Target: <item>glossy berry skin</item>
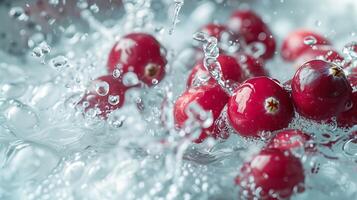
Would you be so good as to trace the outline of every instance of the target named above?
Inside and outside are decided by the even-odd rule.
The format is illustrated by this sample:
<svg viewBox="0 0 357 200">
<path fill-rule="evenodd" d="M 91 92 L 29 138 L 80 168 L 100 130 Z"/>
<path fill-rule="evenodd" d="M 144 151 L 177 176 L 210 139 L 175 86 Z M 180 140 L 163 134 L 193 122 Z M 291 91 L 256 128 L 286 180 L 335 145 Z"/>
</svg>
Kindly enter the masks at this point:
<svg viewBox="0 0 357 200">
<path fill-rule="evenodd" d="M 351 102 L 352 89 L 342 69 L 336 65 L 322 60 L 313 60 L 306 63 L 299 68 L 292 79 L 292 95 L 295 107 L 298 113 L 307 118 L 315 120 L 327 120 L 332 117 L 336 116 L 347 109 Z"/>
<path fill-rule="evenodd" d="M 255 58 L 252 56 L 246 53 L 240 52 L 241 53 L 237 53 L 234 55 L 240 65 L 242 70 L 244 73 L 244 80 L 248 79 L 249 78 L 261 76 L 268 76 L 268 72 L 265 70 L 263 61 L 260 59 Z"/>
<path fill-rule="evenodd" d="M 245 196 L 242 191 L 239 199 L 247 199 L 251 200 L 256 199 L 272 200 L 281 199 L 288 199 L 294 192 L 294 188 L 301 189 L 304 183 L 304 170 L 301 161 L 290 153 L 289 151 L 284 151 L 273 148 L 266 149 L 263 149 L 259 154 L 254 156 L 250 161 L 245 163 L 241 169 L 240 174 L 236 177 L 235 182 L 247 192 Z M 254 191 L 258 188 L 262 189 L 261 190 L 258 196 L 256 191 Z M 269 193 L 271 190 L 273 194 Z"/>
<path fill-rule="evenodd" d="M 299 67 L 303 64 L 308 61 L 317 59 L 324 60 L 330 62 L 340 63 L 340 62 L 344 60 L 344 59 L 335 49 L 330 46 L 324 45 L 316 45 L 312 48 L 308 49 L 302 53 L 298 59 L 297 60 L 297 65 L 295 65 Z"/>
<path fill-rule="evenodd" d="M 242 82 L 243 78 L 243 73 L 240 65 L 239 65 L 234 57 L 223 54 L 220 54 L 218 58 L 217 59 L 221 67 L 222 72 L 224 80 L 229 81 L 232 83 L 238 83 Z M 187 81 L 187 87 L 196 86 L 206 82 L 215 83 L 215 80 L 211 77 L 209 73 L 206 69 L 203 64 L 203 62 L 199 62 L 192 70 Z"/>
<path fill-rule="evenodd" d="M 268 59 L 273 58 L 276 47 L 276 43 L 274 38 L 269 28 L 257 14 L 250 10 L 236 10 L 231 16 L 226 25 L 234 32 L 238 34 L 243 37 L 247 45 L 257 42 L 264 44 L 265 48 L 265 53 L 261 57 L 264 59 Z"/>
<path fill-rule="evenodd" d="M 286 61 L 294 61 L 298 59 L 302 54 L 308 50 L 312 49 L 315 45 L 328 45 L 332 44 L 328 41 L 328 39 L 317 33 L 307 30 L 302 30 L 297 30 L 293 32 L 290 33 L 284 40 L 281 49 L 281 54 L 282 58 Z M 309 44 L 309 40 L 311 40 L 311 44 Z"/>
<path fill-rule="evenodd" d="M 259 137 L 259 133 L 263 131 L 274 131 L 287 127 L 294 115 L 294 109 L 288 92 L 276 81 L 267 77 L 256 77 L 247 80 L 241 85 L 237 89 L 233 96 L 229 98 L 228 107 L 228 120 L 233 128 L 242 136 Z"/>
<path fill-rule="evenodd" d="M 167 62 L 165 56 L 163 55 L 161 50 L 162 48 L 159 42 L 152 36 L 148 34 L 144 33 L 131 33 L 121 38 L 113 47 L 109 55 L 108 62 L 107 64 L 109 72 L 113 72 L 117 68 L 121 69 L 123 74 L 133 71 L 137 75 L 139 80 L 150 86 L 154 84 L 155 80 L 159 81 L 162 80 L 165 74 L 165 66 Z"/>
<path fill-rule="evenodd" d="M 301 131 L 301 130 L 292 129 L 288 129 L 286 130 L 282 130 L 275 133 L 275 135 L 268 144 L 267 147 L 270 148 L 275 148 L 279 149 L 283 151 L 289 150 L 297 148 L 304 148 L 307 150 L 311 149 L 312 146 L 308 145 L 307 142 L 312 141 L 312 140 L 311 136 L 306 133 Z"/>
<path fill-rule="evenodd" d="M 186 90 L 176 101 L 174 107 L 174 118 L 176 127 L 183 128 L 185 123 L 188 118 L 187 112 L 188 108 L 191 103 L 196 102 L 203 110 L 211 112 L 213 119 L 212 125 L 207 128 L 203 128 L 203 129 L 199 137 L 193 142 L 200 143 L 209 136 L 216 138 L 220 137 L 219 133 L 213 133 L 214 127 L 214 122 L 219 116 L 223 108 L 226 104 L 228 100 L 228 95 L 222 90 L 218 84 L 206 84 Z"/>
<path fill-rule="evenodd" d="M 111 75 L 107 75 L 98 78 L 91 83 L 86 93 L 78 104 L 78 105 L 85 109 L 83 110 L 86 112 L 91 109 L 97 108 L 101 112 L 96 115 L 101 117 L 106 119 L 111 111 L 121 108 L 124 104 L 125 100 L 125 93 L 129 88 L 122 83 L 120 79 L 116 79 Z M 117 102 L 114 97 L 119 98 Z M 110 88 L 105 89 L 108 85 Z M 87 107 L 84 103 L 88 104 Z"/>
</svg>

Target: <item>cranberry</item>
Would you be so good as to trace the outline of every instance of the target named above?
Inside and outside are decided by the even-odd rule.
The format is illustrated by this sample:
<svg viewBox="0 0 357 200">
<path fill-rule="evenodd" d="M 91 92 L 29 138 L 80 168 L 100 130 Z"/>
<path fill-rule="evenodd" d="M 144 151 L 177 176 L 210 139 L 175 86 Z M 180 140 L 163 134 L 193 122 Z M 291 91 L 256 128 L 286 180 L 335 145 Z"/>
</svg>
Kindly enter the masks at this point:
<svg viewBox="0 0 357 200">
<path fill-rule="evenodd" d="M 284 39 L 281 50 L 281 55 L 284 60 L 289 61 L 294 61 L 297 59 L 306 51 L 313 48 L 316 45 L 330 45 L 330 42 L 326 38 L 319 34 L 308 30 L 296 30 L 288 35 L 287 38 Z"/>
<path fill-rule="evenodd" d="M 116 69 L 121 70 L 124 75 L 128 72 L 134 72 L 139 77 L 137 78 L 150 86 L 159 81 L 162 80 L 165 74 L 165 66 L 167 62 L 165 57 L 162 53 L 160 43 L 152 36 L 148 34 L 144 33 L 133 33 L 126 35 L 117 42 L 113 47 L 109 55 L 108 61 L 107 65 L 110 72 L 112 72 Z"/>
<path fill-rule="evenodd" d="M 261 76 L 268 76 L 268 72 L 265 70 L 263 61 L 260 59 L 255 58 L 252 56 L 246 53 L 236 53 L 235 56 L 243 71 L 244 72 L 245 80 L 249 78 Z"/>
<path fill-rule="evenodd" d="M 316 45 L 314 47 L 303 52 L 299 58 L 297 60 L 298 67 L 305 63 L 306 62 L 312 60 L 319 59 L 331 62 L 335 62 L 339 63 L 345 59 L 334 49 L 330 46 L 326 45 Z"/>
<path fill-rule="evenodd" d="M 242 82 L 243 78 L 243 73 L 240 66 L 237 62 L 235 58 L 224 54 L 220 54 L 217 60 L 221 66 L 221 70 L 224 80 L 234 83 L 238 83 Z M 202 62 L 200 62 L 193 68 L 191 72 L 187 81 L 187 87 L 190 87 L 194 85 L 199 85 L 200 83 L 204 83 L 209 82 L 214 83 L 215 81 L 210 75 L 209 73 L 204 66 Z"/>
<path fill-rule="evenodd" d="M 198 139 L 195 140 L 196 143 L 199 143 L 209 136 L 216 138 L 220 136 L 219 133 L 213 133 L 214 126 L 214 122 L 219 116 L 223 108 L 228 101 L 228 97 L 226 93 L 222 90 L 218 84 L 206 84 L 186 90 L 176 101 L 174 107 L 174 117 L 176 126 L 180 128 L 184 127 L 186 120 L 189 118 L 188 113 L 189 106 L 194 102 L 198 104 L 202 109 L 207 111 L 212 114 L 213 122 L 210 126 L 203 129 Z"/>
<path fill-rule="evenodd" d="M 106 119 L 109 113 L 112 111 L 122 107 L 124 103 L 125 93 L 128 88 L 122 83 L 120 79 L 116 79 L 111 75 L 107 75 L 98 78 L 92 82 L 86 93 L 82 99 L 78 104 L 82 106 L 85 112 L 89 111 L 91 109 L 97 109 L 101 112 L 95 114 L 96 116 L 100 116 Z"/>
<path fill-rule="evenodd" d="M 302 65 L 295 74 L 292 81 L 292 95 L 297 112 L 301 114 L 301 115 L 310 119 L 319 120 L 327 120 L 332 117 L 336 116 L 350 107 L 352 90 L 342 69 L 335 64 L 320 60 L 312 60 Z"/>
<path fill-rule="evenodd" d="M 276 81 L 267 77 L 255 77 L 248 80 L 238 87 L 234 95 L 229 99 L 228 106 L 228 112 L 227 112 L 229 121 L 233 128 L 242 136 L 251 136 L 258 137 L 260 131 L 274 131 L 287 127 L 294 115 L 294 109 L 288 92 Z"/>
<path fill-rule="evenodd" d="M 245 163 L 241 169 L 241 173 L 235 179 L 236 184 L 241 186 L 247 193 L 240 193 L 241 199 L 262 199 L 266 200 L 287 199 L 293 194 L 295 188 L 302 189 L 298 192 L 302 192 L 305 176 L 304 178 L 304 171 L 303 166 L 300 160 L 294 156 L 288 151 L 282 151 L 278 149 L 271 148 L 269 149 L 263 149 L 259 154 L 254 156 L 250 161 Z"/>
<path fill-rule="evenodd" d="M 309 141 L 313 141 L 312 140 L 311 136 L 306 133 L 305 133 L 300 130 L 292 129 L 288 129 L 286 130 L 278 131 L 273 138 L 268 144 L 267 146 L 270 148 L 276 148 L 284 151 L 302 147 L 306 148 L 306 150 L 313 146 L 311 146 L 305 144 Z"/>
<path fill-rule="evenodd" d="M 260 43 L 264 45 L 265 49 L 264 53 L 261 57 L 264 59 L 269 59 L 273 57 L 275 52 L 276 47 L 276 43 L 274 38 L 269 28 L 257 14 L 250 10 L 236 10 L 231 16 L 227 23 L 227 25 L 231 30 L 239 35 L 244 38 L 245 42 L 249 45 L 253 45 L 257 43 Z"/>
</svg>

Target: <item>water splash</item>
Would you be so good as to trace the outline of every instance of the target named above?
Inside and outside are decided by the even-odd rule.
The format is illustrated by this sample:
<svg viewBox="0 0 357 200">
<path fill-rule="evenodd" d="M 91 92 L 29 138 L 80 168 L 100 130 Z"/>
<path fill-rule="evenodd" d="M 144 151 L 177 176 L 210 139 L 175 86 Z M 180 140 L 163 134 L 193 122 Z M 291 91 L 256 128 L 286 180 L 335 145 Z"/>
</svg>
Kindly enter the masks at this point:
<svg viewBox="0 0 357 200">
<path fill-rule="evenodd" d="M 204 59 L 204 65 L 207 70 L 210 74 L 213 79 L 227 92 L 227 94 L 232 95 L 235 88 L 228 82 L 224 80 L 220 64 L 217 59 L 219 55 L 219 51 L 217 38 L 208 35 L 202 32 L 198 32 L 193 35 L 194 39 L 198 41 L 203 43 Z"/>
<path fill-rule="evenodd" d="M 184 0 L 174 0 L 174 6 L 173 17 L 170 29 L 169 30 L 169 35 L 172 35 L 175 29 L 177 24 L 179 21 L 178 16 L 179 18 L 179 14 L 181 9 L 184 4 Z"/>
</svg>

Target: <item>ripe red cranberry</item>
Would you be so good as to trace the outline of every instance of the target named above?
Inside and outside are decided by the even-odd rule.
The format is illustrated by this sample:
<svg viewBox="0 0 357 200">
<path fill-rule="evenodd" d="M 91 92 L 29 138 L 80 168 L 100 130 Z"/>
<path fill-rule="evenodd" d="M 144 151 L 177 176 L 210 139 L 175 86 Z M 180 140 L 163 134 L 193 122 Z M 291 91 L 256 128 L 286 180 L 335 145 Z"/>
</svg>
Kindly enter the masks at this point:
<svg viewBox="0 0 357 200">
<path fill-rule="evenodd" d="M 350 107 L 352 90 L 342 69 L 335 64 L 320 60 L 312 60 L 302 65 L 295 74 L 292 80 L 292 95 L 297 112 L 301 114 L 301 115 L 310 119 L 319 120 L 326 120 L 337 115 Z"/>
<path fill-rule="evenodd" d="M 307 150 L 312 148 L 312 142 L 311 144 L 307 144 L 307 142 L 312 141 L 312 140 L 311 136 L 306 133 L 305 133 L 300 130 L 292 129 L 288 129 L 286 130 L 278 131 L 268 144 L 268 148 L 276 148 L 284 151 L 302 147 L 306 149 Z"/>
<path fill-rule="evenodd" d="M 319 34 L 308 30 L 302 30 L 297 30 L 293 32 L 292 32 L 284 39 L 281 50 L 281 55 L 284 60 L 289 61 L 294 61 L 297 59 L 306 51 L 313 48 L 316 45 L 330 45 L 330 42 L 326 38 Z"/>
<path fill-rule="evenodd" d="M 288 151 L 284 151 L 273 148 L 269 149 L 263 149 L 259 154 L 254 156 L 250 161 L 243 164 L 239 174 L 235 180 L 236 184 L 240 186 L 245 192 L 241 192 L 240 199 L 262 199 L 267 200 L 288 199 L 294 192 L 295 187 L 299 193 L 303 191 L 304 178 L 305 180 L 303 166 L 300 160 L 294 156 Z"/>
<path fill-rule="evenodd" d="M 220 54 L 217 60 L 221 66 L 221 70 L 224 80 L 229 81 L 232 83 L 239 83 L 243 81 L 243 73 L 241 68 L 234 57 L 226 55 L 227 54 Z M 209 82 L 214 83 L 215 81 L 210 75 L 208 71 L 206 69 L 203 64 L 203 62 L 199 62 L 192 70 L 187 81 L 187 87 L 195 86 L 200 85 L 200 84 Z"/>
<path fill-rule="evenodd" d="M 227 112 L 229 121 L 231 125 L 240 135 L 258 137 L 260 132 L 265 131 L 274 131 L 287 127 L 294 115 L 294 109 L 288 92 L 276 81 L 267 77 L 257 77 L 246 80 L 241 86 L 240 84 L 233 96 L 228 100 L 228 110 Z"/>
<path fill-rule="evenodd" d="M 248 79 L 249 78 L 261 76 L 268 76 L 268 72 L 265 70 L 263 61 L 260 59 L 255 58 L 252 56 L 246 53 L 241 53 L 243 52 L 235 54 L 235 56 L 242 69 L 242 70 L 244 73 L 244 80 Z"/>
<path fill-rule="evenodd" d="M 239 35 L 244 38 L 245 42 L 249 45 L 251 45 L 258 42 L 263 44 L 266 49 L 261 57 L 264 59 L 269 59 L 273 57 L 275 52 L 276 47 L 276 43 L 274 38 L 269 28 L 257 14 L 250 10 L 236 10 L 231 16 L 227 23 L 227 25 L 231 30 Z"/>
<path fill-rule="evenodd" d="M 139 80 L 150 86 L 154 84 L 153 82 L 156 82 L 162 80 L 165 74 L 165 66 L 167 62 L 165 57 L 162 53 L 162 48 L 159 42 L 152 36 L 148 34 L 144 33 L 131 33 L 121 38 L 113 47 L 109 55 L 108 61 L 107 65 L 110 72 L 112 72 L 116 69 L 119 68 L 125 76 L 125 73 L 129 72 L 133 72 L 137 75 Z"/>
<path fill-rule="evenodd" d="M 186 90 L 176 101 L 174 107 L 174 117 L 175 123 L 178 128 L 183 128 L 187 119 L 189 118 L 188 111 L 190 104 L 196 103 L 204 110 L 212 114 L 213 122 L 209 127 L 203 129 L 198 139 L 195 140 L 196 143 L 199 143 L 209 136 L 216 138 L 221 136 L 217 133 L 213 132 L 214 126 L 214 122 L 219 116 L 223 108 L 228 101 L 228 97 L 226 93 L 222 90 L 218 84 L 206 84 Z"/>
<path fill-rule="evenodd" d="M 326 45 L 316 45 L 312 48 L 308 49 L 302 53 L 298 59 L 297 60 L 297 65 L 295 65 L 299 67 L 303 64 L 308 61 L 317 59 L 324 60 L 330 62 L 334 62 L 339 63 L 343 61 L 344 59 L 333 47 Z"/>
<path fill-rule="evenodd" d="M 122 107 L 124 103 L 126 89 L 130 89 L 124 85 L 120 79 L 116 79 L 111 75 L 107 75 L 98 78 L 91 83 L 86 93 L 78 104 L 84 108 L 85 113 L 91 109 L 97 109 L 100 111 L 95 116 L 102 116 L 105 120 L 112 111 Z"/>
</svg>

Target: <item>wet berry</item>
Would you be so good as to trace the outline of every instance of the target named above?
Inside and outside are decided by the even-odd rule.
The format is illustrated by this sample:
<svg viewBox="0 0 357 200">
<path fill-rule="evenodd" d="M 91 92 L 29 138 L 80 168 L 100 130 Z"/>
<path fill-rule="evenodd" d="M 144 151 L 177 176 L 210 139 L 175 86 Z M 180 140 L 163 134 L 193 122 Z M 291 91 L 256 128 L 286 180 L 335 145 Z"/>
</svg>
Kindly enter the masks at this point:
<svg viewBox="0 0 357 200">
<path fill-rule="evenodd" d="M 351 100 L 352 90 L 342 69 L 335 64 L 320 60 L 312 60 L 302 65 L 295 74 L 292 80 L 292 95 L 297 112 L 307 118 L 317 120 L 326 120 L 337 115 L 342 112 L 350 108 Z"/>
<path fill-rule="evenodd" d="M 239 65 L 234 57 L 223 54 L 220 54 L 217 60 L 220 64 L 222 72 L 223 78 L 226 81 L 228 81 L 232 83 L 239 83 L 243 81 L 243 73 L 240 65 Z M 199 62 L 192 70 L 187 81 L 187 87 L 195 86 L 207 83 L 208 82 L 214 83 L 215 81 L 210 75 L 208 71 L 206 69 L 203 64 L 203 62 Z"/>
<path fill-rule="evenodd" d="M 275 52 L 276 47 L 276 43 L 274 38 L 269 28 L 257 14 L 250 10 L 236 10 L 231 16 L 226 25 L 234 32 L 238 34 L 243 37 L 247 45 L 253 45 L 258 48 L 259 44 L 262 44 L 264 52 L 260 57 L 264 59 L 269 59 L 273 57 Z"/>
<path fill-rule="evenodd" d="M 243 191 L 240 194 L 240 199 L 262 199 L 266 200 L 287 199 L 293 194 L 295 189 L 299 192 L 303 190 L 304 178 L 304 170 L 301 161 L 290 153 L 289 151 L 284 151 L 273 148 L 262 150 L 259 154 L 254 156 L 250 161 L 245 163 L 241 169 L 240 173 L 235 180 L 237 185 L 241 186 Z"/>
<path fill-rule="evenodd" d="M 255 58 L 252 56 L 246 53 L 242 53 L 242 52 L 234 55 L 238 62 L 241 67 L 244 74 L 244 80 L 248 79 L 249 78 L 261 76 L 268 76 L 268 72 L 265 70 L 263 61 L 260 59 Z"/>
<path fill-rule="evenodd" d="M 270 148 L 276 148 L 285 151 L 285 150 L 289 150 L 297 148 L 301 148 L 312 149 L 312 139 L 311 136 L 306 133 L 305 133 L 300 130 L 292 129 L 289 129 L 285 130 L 277 131 L 274 136 L 268 144 L 267 146 Z M 311 142 L 311 143 L 308 144 L 308 142 Z"/>
<path fill-rule="evenodd" d="M 295 31 L 290 33 L 284 40 L 281 49 L 281 55 L 284 60 L 289 61 L 294 61 L 300 57 L 303 53 L 317 45 L 330 45 L 330 42 L 326 38 L 319 34 L 308 30 L 297 30 Z"/>
<path fill-rule="evenodd" d="M 86 93 L 78 104 L 86 112 L 91 111 L 89 110 L 95 111 L 94 115 L 104 117 L 102 118 L 107 118 L 108 114 L 117 109 L 122 107 L 124 103 L 125 93 L 129 88 L 122 83 L 120 79 L 117 79 L 110 75 L 100 77 L 92 82 L 89 86 Z"/>
<path fill-rule="evenodd" d="M 163 79 L 165 72 L 165 66 L 167 62 L 165 57 L 162 53 L 162 48 L 159 42 L 152 36 L 148 34 L 144 33 L 131 33 L 121 38 L 113 47 L 109 55 L 107 66 L 109 71 L 112 72 L 116 69 L 119 69 L 124 75 L 128 72 L 134 72 L 137 76 L 139 80 L 150 86 L 154 84 Z"/>
<path fill-rule="evenodd" d="M 219 133 L 213 132 L 215 120 L 218 118 L 223 108 L 226 104 L 228 100 L 227 94 L 222 90 L 218 84 L 207 84 L 196 87 L 190 88 L 183 93 L 176 101 L 174 107 L 174 118 L 176 127 L 180 128 L 184 128 L 190 115 L 199 115 L 199 113 L 194 113 L 198 111 L 189 108 L 192 106 L 197 105 L 203 110 L 207 112 L 211 115 L 210 119 L 206 119 L 206 121 L 210 121 L 209 125 L 204 122 L 202 123 L 207 127 L 203 127 L 202 131 L 199 136 L 194 142 L 199 143 L 209 136 L 216 138 L 220 136 Z M 194 118 L 189 120 L 195 120 Z"/>
<path fill-rule="evenodd" d="M 240 135 L 258 137 L 260 132 L 265 131 L 274 131 L 287 127 L 294 115 L 294 109 L 288 92 L 276 81 L 267 77 L 258 77 L 249 79 L 239 86 L 233 96 L 229 99 L 227 112 L 229 121 L 231 125 Z"/>
<path fill-rule="evenodd" d="M 352 87 L 355 88 L 352 94 L 351 108 L 344 112 L 338 115 L 337 120 L 337 124 L 341 127 L 346 127 L 348 128 L 353 126 L 357 124 L 357 78 L 355 75 L 354 78 L 350 78 L 349 81 Z"/>
</svg>

